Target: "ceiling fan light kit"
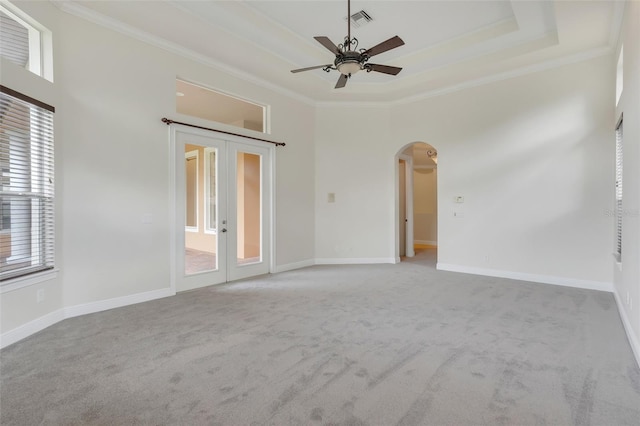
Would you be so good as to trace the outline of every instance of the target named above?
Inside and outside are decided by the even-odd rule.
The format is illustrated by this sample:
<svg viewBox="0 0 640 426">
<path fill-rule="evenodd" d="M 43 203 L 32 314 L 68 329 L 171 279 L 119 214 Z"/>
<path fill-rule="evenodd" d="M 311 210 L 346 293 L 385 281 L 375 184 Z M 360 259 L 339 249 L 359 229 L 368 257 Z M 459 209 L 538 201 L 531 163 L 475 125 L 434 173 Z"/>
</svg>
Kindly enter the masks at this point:
<svg viewBox="0 0 640 426">
<path fill-rule="evenodd" d="M 336 46 L 328 37 L 322 36 L 317 36 L 313 38 L 336 56 L 333 64 L 327 64 L 292 70 L 291 72 L 295 73 L 322 68 L 326 73 L 336 69 L 341 74 L 336 84 L 335 88 L 341 88 L 345 86 L 348 79 L 354 74 L 361 70 L 378 72 L 391 75 L 396 75 L 403 69 L 398 67 L 376 64 L 372 64 L 368 62 L 371 57 L 403 45 L 404 41 L 399 37 L 395 36 L 369 49 L 358 49 L 358 40 L 351 37 L 350 28 L 351 19 L 347 19 L 348 25 L 348 32 L 342 44 Z M 350 0 L 348 0 L 348 17 L 351 16 L 350 11 Z"/>
<path fill-rule="evenodd" d="M 360 62 L 356 59 L 349 58 L 345 58 L 341 61 L 336 60 L 335 67 L 341 74 L 352 75 L 364 68 L 363 67 Z"/>
</svg>

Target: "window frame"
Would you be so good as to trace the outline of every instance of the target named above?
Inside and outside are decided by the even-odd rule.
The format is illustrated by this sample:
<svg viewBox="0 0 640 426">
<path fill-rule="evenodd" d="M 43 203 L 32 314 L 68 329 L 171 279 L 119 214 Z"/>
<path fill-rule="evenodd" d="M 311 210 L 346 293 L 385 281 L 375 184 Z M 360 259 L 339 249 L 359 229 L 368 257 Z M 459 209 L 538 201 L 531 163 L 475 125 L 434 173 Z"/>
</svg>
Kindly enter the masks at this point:
<svg viewBox="0 0 640 426">
<path fill-rule="evenodd" d="M 237 95 L 186 79 L 180 77 L 176 77 L 176 112 L 188 116 L 206 120 L 228 126 L 262 134 L 270 134 L 271 130 L 270 123 L 270 106 L 259 102 L 242 97 Z M 221 104 L 227 101 L 234 103 L 239 103 L 244 104 L 243 108 L 250 107 L 256 107 L 261 109 L 261 131 L 238 123 L 209 114 L 211 111 L 205 114 L 200 111 L 206 111 L 206 108 L 199 108 L 197 113 L 183 109 L 180 105 L 179 98 L 185 99 L 189 99 L 187 91 L 198 90 L 219 98 L 214 101 L 210 99 L 208 103 Z M 246 116 L 236 118 L 246 119 Z M 187 98 L 183 98 L 186 94 Z M 184 87 L 180 88 L 181 84 Z"/>
<path fill-rule="evenodd" d="M 621 45 L 620 51 L 618 57 L 616 64 L 616 106 L 619 105 L 620 100 L 624 89 L 624 45 Z"/>
<path fill-rule="evenodd" d="M 10 211 L 10 223 L 8 228 L 2 230 L 2 235 L 9 235 L 9 256 L 4 256 L 0 268 L 0 288 L 4 292 L 49 279 L 55 270 L 55 186 L 54 136 L 53 129 L 55 108 L 42 102 L 0 85 L 1 100 L 0 104 L 5 106 L 5 114 L 12 120 L 2 127 L 0 151 L 5 152 L 8 167 L 2 170 L 2 180 L 0 188 L 3 204 L 8 204 Z M 19 134 L 12 127 L 18 118 L 28 121 L 28 130 Z M 19 212 L 14 218 L 14 199 L 28 206 L 28 213 Z M 13 249 L 25 252 L 26 256 L 16 260 Z M 15 223 L 26 224 L 21 231 L 16 229 Z M 14 236 L 21 233 L 25 234 L 14 242 Z M 16 101 L 16 109 L 12 111 L 10 106 Z M 29 167 L 28 171 L 23 170 L 26 163 Z M 16 165 L 12 169 L 12 161 Z M 26 135 L 29 139 L 24 141 Z M 18 108 L 23 109 L 23 114 Z"/>
<path fill-rule="evenodd" d="M 28 30 L 28 53 L 29 59 L 25 68 L 29 71 L 53 83 L 53 52 L 52 32 L 18 8 L 12 4 L 4 0 L 0 0 L 0 9 L 3 13 Z"/>
<path fill-rule="evenodd" d="M 618 264 L 622 264 L 623 228 L 623 220 L 624 216 L 623 203 L 623 132 L 623 116 L 621 115 L 615 130 L 616 137 L 615 154 L 615 175 L 614 180 L 615 202 L 614 251 L 614 256 Z"/>
</svg>

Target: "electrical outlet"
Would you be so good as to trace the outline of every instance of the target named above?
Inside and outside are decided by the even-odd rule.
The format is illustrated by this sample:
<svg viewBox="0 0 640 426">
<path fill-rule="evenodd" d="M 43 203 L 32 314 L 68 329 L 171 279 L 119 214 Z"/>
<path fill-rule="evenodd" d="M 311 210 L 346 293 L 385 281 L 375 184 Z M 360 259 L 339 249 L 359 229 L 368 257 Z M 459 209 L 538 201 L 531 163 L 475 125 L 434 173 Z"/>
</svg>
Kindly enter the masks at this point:
<svg viewBox="0 0 640 426">
<path fill-rule="evenodd" d="M 335 193 L 328 193 L 327 199 L 328 203 L 335 203 Z"/>
<path fill-rule="evenodd" d="M 490 259 L 489 253 L 488 255 L 487 253 L 484 257 L 484 259 L 485 263 L 489 263 Z"/>
<path fill-rule="evenodd" d="M 37 303 L 40 303 L 44 301 L 45 299 L 45 290 L 43 289 L 38 289 L 36 293 Z"/>
</svg>

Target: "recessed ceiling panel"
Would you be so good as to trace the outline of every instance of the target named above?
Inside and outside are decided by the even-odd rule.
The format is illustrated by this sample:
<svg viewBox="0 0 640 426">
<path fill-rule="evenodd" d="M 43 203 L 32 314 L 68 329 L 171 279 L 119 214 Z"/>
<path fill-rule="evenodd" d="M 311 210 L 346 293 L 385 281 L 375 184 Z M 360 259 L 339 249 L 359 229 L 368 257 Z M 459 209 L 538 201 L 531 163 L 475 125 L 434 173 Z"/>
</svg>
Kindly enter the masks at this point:
<svg viewBox="0 0 640 426">
<path fill-rule="evenodd" d="M 410 49 L 412 51 L 424 49 L 474 32 L 514 17 L 510 1 L 452 1 L 448 2 L 420 1 L 353 1 L 351 5 L 352 13 L 364 9 L 374 20 L 360 28 L 352 28 L 352 33 L 360 42 L 360 47 L 367 48 L 398 34 L 403 39 L 409 49 L 390 52 L 385 55 L 386 60 L 402 56 Z M 259 11 L 265 16 L 287 28 L 300 37 L 312 41 L 314 36 L 324 35 L 333 40 L 336 44 L 341 42 L 347 34 L 347 1 L 250 1 L 246 3 Z"/>
<path fill-rule="evenodd" d="M 266 87 L 284 89 L 288 94 L 318 101 L 393 101 L 452 90 L 525 72 L 608 53 L 614 50 L 619 31 L 624 1 L 558 1 L 540 0 L 486 1 L 426 0 L 415 1 L 393 0 L 373 1 L 353 0 L 351 12 L 365 11 L 373 20 L 360 28 L 352 28 L 352 33 L 359 41 L 359 48 L 368 48 L 397 35 L 405 41 L 404 45 L 376 56 L 373 62 L 403 68 L 397 76 L 375 73 L 356 73 L 344 89 L 333 89 L 338 75 L 335 71 L 327 73 L 319 69 L 293 75 L 289 70 L 331 63 L 335 59 L 328 50 L 314 40 L 313 36 L 327 36 L 336 44 L 342 43 L 347 31 L 347 0 L 226 1 L 157 0 L 143 1 L 97 1 L 51 0 L 63 10 L 155 45 L 186 56 Z"/>
</svg>

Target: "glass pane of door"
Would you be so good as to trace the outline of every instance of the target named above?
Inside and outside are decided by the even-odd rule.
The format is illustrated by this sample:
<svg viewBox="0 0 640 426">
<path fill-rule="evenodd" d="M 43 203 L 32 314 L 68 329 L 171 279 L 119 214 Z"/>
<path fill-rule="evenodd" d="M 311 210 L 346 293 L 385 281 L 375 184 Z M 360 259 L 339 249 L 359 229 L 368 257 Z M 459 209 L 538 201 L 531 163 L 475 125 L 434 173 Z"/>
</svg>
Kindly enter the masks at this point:
<svg viewBox="0 0 640 426">
<path fill-rule="evenodd" d="M 218 270 L 218 248 L 217 197 L 218 191 L 217 184 L 218 180 L 216 174 L 218 157 L 216 148 L 190 144 L 185 144 L 185 165 L 186 179 L 185 198 L 184 251 L 185 255 L 184 270 L 185 275 L 191 275 Z"/>
<path fill-rule="evenodd" d="M 237 167 L 236 171 L 237 193 L 236 219 L 237 227 L 237 266 L 248 265 L 262 262 L 262 155 L 244 152 L 237 152 Z"/>
</svg>

